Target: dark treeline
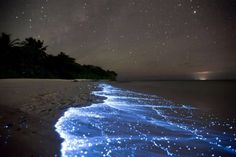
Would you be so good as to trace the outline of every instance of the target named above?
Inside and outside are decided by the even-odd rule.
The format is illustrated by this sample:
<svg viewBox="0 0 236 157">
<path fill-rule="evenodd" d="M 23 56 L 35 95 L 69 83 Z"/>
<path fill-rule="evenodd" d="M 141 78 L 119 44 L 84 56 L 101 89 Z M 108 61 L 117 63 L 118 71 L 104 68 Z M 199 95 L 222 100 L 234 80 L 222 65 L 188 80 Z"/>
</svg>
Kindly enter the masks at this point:
<svg viewBox="0 0 236 157">
<path fill-rule="evenodd" d="M 31 37 L 27 38 L 23 41 L 19 41 L 18 39 L 12 40 L 8 34 L 2 33 L 0 37 L 0 78 L 50 78 L 73 79 L 104 79 L 115 80 L 117 75 L 114 71 L 106 71 L 101 68 L 97 66 L 89 65 L 81 65 L 75 62 L 75 59 L 69 56 L 62 52 L 57 55 L 51 55 L 46 53 L 47 46 L 44 46 L 43 41 L 37 40 Z"/>
</svg>

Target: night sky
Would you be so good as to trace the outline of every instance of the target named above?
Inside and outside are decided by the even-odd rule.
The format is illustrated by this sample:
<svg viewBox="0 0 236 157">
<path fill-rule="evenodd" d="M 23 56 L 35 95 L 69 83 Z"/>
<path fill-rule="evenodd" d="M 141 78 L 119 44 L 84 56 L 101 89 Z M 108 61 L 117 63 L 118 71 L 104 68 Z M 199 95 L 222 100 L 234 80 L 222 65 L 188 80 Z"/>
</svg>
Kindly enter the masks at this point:
<svg viewBox="0 0 236 157">
<path fill-rule="evenodd" d="M 11 33 L 13 38 L 35 37 L 44 40 L 45 44 L 49 45 L 47 53 L 57 54 L 61 51 L 65 52 L 76 59 L 78 63 L 97 65 L 103 68 L 116 71 L 119 75 L 119 79 L 213 79 L 236 79 L 236 0 L 9 0 L 5 1 L 1 0 L 0 5 L 0 32 Z"/>
</svg>

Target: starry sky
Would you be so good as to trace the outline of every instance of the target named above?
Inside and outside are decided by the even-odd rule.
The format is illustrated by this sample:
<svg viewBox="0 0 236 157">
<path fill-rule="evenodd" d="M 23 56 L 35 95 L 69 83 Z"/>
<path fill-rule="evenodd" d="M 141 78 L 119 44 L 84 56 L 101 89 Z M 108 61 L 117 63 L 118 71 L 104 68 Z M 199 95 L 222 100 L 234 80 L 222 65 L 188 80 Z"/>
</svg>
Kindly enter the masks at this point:
<svg viewBox="0 0 236 157">
<path fill-rule="evenodd" d="M 90 64 L 100 66 L 105 69 L 113 70 L 117 72 L 120 80 L 140 80 L 144 79 L 148 80 L 163 79 L 198 79 L 202 80 L 211 79 L 236 79 L 236 0 L 9 0 L 5 1 L 1 0 L 0 3 L 0 32 L 11 33 L 13 38 L 18 38 L 23 40 L 26 37 L 34 37 L 44 41 L 46 45 L 49 45 L 47 52 L 51 54 L 57 54 L 61 51 L 65 52 L 76 59 L 79 64 Z"/>
</svg>

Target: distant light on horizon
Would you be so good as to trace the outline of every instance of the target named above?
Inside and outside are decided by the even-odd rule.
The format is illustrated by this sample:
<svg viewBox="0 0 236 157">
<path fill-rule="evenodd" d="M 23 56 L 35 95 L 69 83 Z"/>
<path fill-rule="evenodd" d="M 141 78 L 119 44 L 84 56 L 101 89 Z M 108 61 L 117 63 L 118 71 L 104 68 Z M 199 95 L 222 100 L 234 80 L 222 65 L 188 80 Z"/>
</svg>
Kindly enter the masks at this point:
<svg viewBox="0 0 236 157">
<path fill-rule="evenodd" d="M 205 77 L 199 77 L 199 80 L 203 81 L 208 79 Z"/>
<path fill-rule="evenodd" d="M 198 72 L 194 73 L 194 78 L 197 80 L 202 80 L 200 81 L 209 80 L 210 74 L 214 73 L 211 71 L 201 71 L 203 72 Z"/>
<path fill-rule="evenodd" d="M 30 37 L 42 40 L 48 45 L 47 52 L 53 55 L 63 52 L 76 59 L 79 64 L 94 65 L 114 71 L 118 74 L 118 79 L 123 80 L 152 80 L 156 79 L 165 80 L 181 80 L 192 79 L 199 80 L 200 76 L 196 76 L 195 72 L 211 70 L 215 72 L 206 79 L 213 79 L 236 80 L 235 46 L 236 34 L 235 28 L 236 24 L 236 0 L 217 0 L 213 2 L 205 0 L 199 1 L 194 0 L 180 1 L 167 1 L 153 0 L 149 1 L 133 0 L 109 0 L 97 1 L 73 0 L 69 1 L 63 0 L 40 0 L 36 1 L 24 0 L 7 2 L 3 1 L 0 2 L 1 18 L 0 31 L 8 34 L 12 34 L 12 39 L 18 38 L 23 39 Z"/>
</svg>

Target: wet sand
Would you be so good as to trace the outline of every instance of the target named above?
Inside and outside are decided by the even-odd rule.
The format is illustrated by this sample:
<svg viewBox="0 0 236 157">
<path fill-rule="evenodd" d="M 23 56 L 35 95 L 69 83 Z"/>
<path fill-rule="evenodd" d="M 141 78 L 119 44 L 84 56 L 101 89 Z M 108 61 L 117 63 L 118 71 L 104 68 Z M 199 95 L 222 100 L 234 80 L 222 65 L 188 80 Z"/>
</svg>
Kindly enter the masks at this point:
<svg viewBox="0 0 236 157">
<path fill-rule="evenodd" d="M 97 82 L 89 81 L 81 81 L 75 82 L 71 80 L 63 80 L 31 79 L 2 79 L 0 82 L 0 148 L 1 156 L 16 157 L 14 156 L 35 157 L 40 157 L 38 156 L 47 157 L 60 156 L 60 145 L 62 140 L 56 132 L 54 126 L 56 122 L 66 109 L 72 106 L 83 106 L 91 104 L 93 102 L 102 101 L 89 93 L 96 88 Z"/>
<path fill-rule="evenodd" d="M 72 106 L 84 106 L 101 101 L 101 99 L 90 94 L 96 87 L 98 83 L 90 81 L 83 81 L 75 82 L 71 80 L 53 80 L 31 79 L 6 79 L 4 80 L 0 80 L 0 148 L 1 156 L 5 156 L 42 157 L 60 156 L 60 145 L 62 140 L 56 132 L 54 126 L 57 121 L 62 115 L 66 109 Z M 235 111 L 236 84 L 234 81 L 228 82 L 219 82 L 215 81 L 211 82 L 191 81 L 173 81 L 161 81 L 159 82 L 116 82 L 112 83 L 115 87 L 120 87 L 139 92 L 158 95 L 180 104 L 190 104 L 205 110 L 213 109 L 224 117 L 235 117 L 234 111 Z"/>
</svg>

